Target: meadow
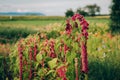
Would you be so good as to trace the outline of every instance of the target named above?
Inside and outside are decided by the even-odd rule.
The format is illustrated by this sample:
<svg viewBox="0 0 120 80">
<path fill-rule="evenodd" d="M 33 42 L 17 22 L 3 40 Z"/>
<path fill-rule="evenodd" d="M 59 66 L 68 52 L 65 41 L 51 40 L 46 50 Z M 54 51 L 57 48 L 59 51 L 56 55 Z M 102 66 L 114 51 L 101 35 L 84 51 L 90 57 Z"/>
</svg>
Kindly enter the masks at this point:
<svg viewBox="0 0 120 80">
<path fill-rule="evenodd" d="M 118 34 L 111 34 L 109 30 L 109 25 L 110 21 L 109 17 L 86 17 L 86 19 L 89 23 L 89 28 L 88 33 L 89 31 L 89 37 L 87 45 L 88 49 L 88 53 L 89 71 L 88 76 L 89 80 L 120 80 L 120 58 L 119 60 L 120 52 L 120 35 Z M 18 40 L 21 38 L 26 38 L 30 35 L 34 37 L 34 34 L 40 34 L 45 33 L 48 38 L 56 38 L 60 36 L 62 30 L 64 30 L 65 22 L 65 18 L 63 17 L 42 17 L 36 18 L 35 16 L 31 17 L 16 17 L 11 20 L 7 17 L 2 16 L 5 18 L 0 18 L 0 56 L 1 54 L 0 62 L 3 66 L 0 67 L 0 74 L 1 74 L 0 78 L 2 79 L 8 76 L 9 74 L 5 72 L 7 72 L 11 73 L 8 71 L 4 71 L 6 70 L 2 68 L 6 68 L 3 62 L 4 61 L 3 58 L 5 58 L 1 55 L 6 55 L 5 57 L 9 57 L 7 55 L 10 54 L 11 51 L 9 51 L 17 48 L 13 48 Z M 9 59 L 8 60 L 9 62 Z"/>
</svg>

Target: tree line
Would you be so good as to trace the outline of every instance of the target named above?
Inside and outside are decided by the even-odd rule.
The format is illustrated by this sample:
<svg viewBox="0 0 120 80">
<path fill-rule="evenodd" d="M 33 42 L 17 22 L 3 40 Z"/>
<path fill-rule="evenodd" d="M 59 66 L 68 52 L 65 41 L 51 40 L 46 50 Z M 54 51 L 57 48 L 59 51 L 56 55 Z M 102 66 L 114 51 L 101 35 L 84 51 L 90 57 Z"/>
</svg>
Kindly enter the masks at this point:
<svg viewBox="0 0 120 80">
<path fill-rule="evenodd" d="M 97 4 L 94 4 L 90 5 L 86 5 L 85 7 L 81 8 L 82 7 L 76 8 L 78 9 L 74 12 L 72 9 L 68 9 L 65 13 L 65 16 L 68 17 L 70 17 L 74 15 L 74 13 L 78 13 L 83 15 L 84 16 L 91 16 L 100 15 L 100 6 L 97 5 Z"/>
</svg>

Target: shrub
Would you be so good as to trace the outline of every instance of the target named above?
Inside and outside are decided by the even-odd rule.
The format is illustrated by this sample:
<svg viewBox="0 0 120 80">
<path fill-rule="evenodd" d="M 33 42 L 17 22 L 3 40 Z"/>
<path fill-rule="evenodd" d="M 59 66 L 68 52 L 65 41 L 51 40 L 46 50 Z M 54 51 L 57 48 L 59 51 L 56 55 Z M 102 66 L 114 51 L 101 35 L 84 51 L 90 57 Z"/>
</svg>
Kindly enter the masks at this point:
<svg viewBox="0 0 120 80">
<path fill-rule="evenodd" d="M 120 33 L 120 7 L 119 3 L 120 5 L 120 0 L 112 0 L 113 4 L 112 4 L 110 17 L 111 21 L 110 25 L 110 29 L 113 33 L 118 32 L 116 33 Z"/>
<path fill-rule="evenodd" d="M 72 9 L 68 9 L 65 13 L 66 18 L 67 17 L 70 17 L 74 15 L 74 13 Z"/>
</svg>

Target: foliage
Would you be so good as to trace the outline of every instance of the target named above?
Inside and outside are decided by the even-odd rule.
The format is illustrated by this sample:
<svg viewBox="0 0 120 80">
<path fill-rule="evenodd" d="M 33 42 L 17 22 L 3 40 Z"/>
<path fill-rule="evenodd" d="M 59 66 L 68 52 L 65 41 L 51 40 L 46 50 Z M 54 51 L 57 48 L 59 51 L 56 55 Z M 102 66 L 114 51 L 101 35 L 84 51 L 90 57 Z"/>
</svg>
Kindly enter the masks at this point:
<svg viewBox="0 0 120 80">
<path fill-rule="evenodd" d="M 0 56 L 0 65 L 1 63 L 0 68 L 0 79 L 3 80 L 5 79 L 4 66 L 4 62 L 3 64 L 4 57 Z"/>
<path fill-rule="evenodd" d="M 29 34 L 33 34 L 37 32 L 35 31 L 33 31 L 29 29 L 19 28 L 6 27 L 2 27 L 1 25 L 0 30 L 0 43 L 9 43 L 7 42 L 11 43 L 16 42 L 18 39 L 27 37 Z"/>
<path fill-rule="evenodd" d="M 116 33 L 120 33 L 120 7 L 119 3 L 120 5 L 120 0 L 112 0 L 113 4 L 112 2 L 111 12 L 110 16 L 111 15 L 110 17 L 111 21 L 110 25 L 110 29 L 113 33 L 118 32 Z"/>
<path fill-rule="evenodd" d="M 119 51 L 120 53 L 120 46 L 117 45 L 120 44 L 120 40 L 117 40 L 120 38 L 120 34 L 119 36 L 117 35 L 115 36 L 109 33 L 106 33 L 106 31 L 103 35 L 101 32 L 101 31 L 97 32 L 95 34 L 91 32 L 91 33 L 88 40 L 88 45 L 92 45 L 90 46 L 88 46 L 89 60 L 89 69 L 90 67 L 89 74 L 89 79 L 92 80 L 118 80 L 120 79 L 119 75 L 120 77 L 119 70 L 120 72 L 120 67 L 119 67 L 120 65 L 118 56 L 120 56 Z M 104 32 L 103 30 L 102 32 Z"/>
<path fill-rule="evenodd" d="M 74 11 L 72 9 L 68 9 L 65 13 L 66 18 L 67 17 L 70 17 L 74 15 Z"/>
<path fill-rule="evenodd" d="M 100 13 L 100 7 L 98 5 L 94 4 L 93 5 L 89 5 L 85 6 L 85 8 L 87 12 L 90 16 L 95 16 L 97 12 Z"/>
<path fill-rule="evenodd" d="M 9 62 L 9 57 L 5 57 L 0 55 L 0 65 L 1 63 L 0 68 L 0 79 L 3 80 L 7 80 L 5 79 L 11 80 L 12 79 L 11 72 L 9 70 L 9 64 L 10 60 Z"/>
<path fill-rule="evenodd" d="M 88 13 L 83 9 L 82 8 L 78 8 L 76 12 L 84 16 L 88 16 Z"/>
</svg>

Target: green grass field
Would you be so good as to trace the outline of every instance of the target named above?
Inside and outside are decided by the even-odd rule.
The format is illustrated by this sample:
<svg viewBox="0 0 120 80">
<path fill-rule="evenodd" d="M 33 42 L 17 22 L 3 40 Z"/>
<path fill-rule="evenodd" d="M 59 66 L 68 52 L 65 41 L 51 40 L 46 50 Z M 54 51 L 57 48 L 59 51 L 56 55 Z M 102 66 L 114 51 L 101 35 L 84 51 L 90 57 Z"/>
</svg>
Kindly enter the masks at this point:
<svg viewBox="0 0 120 80">
<path fill-rule="evenodd" d="M 38 18 L 35 16 L 31 16 L 33 17 L 29 16 L 30 17 L 24 16 L 18 17 L 13 17 L 13 19 L 15 18 L 15 20 L 10 20 L 9 21 L 9 17 L 1 16 L 0 17 L 0 41 L 1 43 L 5 43 L 9 42 L 11 43 L 15 41 L 20 37 L 25 37 L 30 34 L 32 34 L 38 32 L 47 31 L 45 32 L 50 31 L 45 28 L 53 25 L 54 26 L 60 25 L 64 25 L 65 21 L 63 20 L 66 18 L 62 17 L 51 17 L 53 16 L 47 17 L 38 17 Z M 106 18 L 94 18 L 88 17 L 86 18 L 89 22 L 90 24 L 91 22 L 90 26 L 94 25 L 95 27 L 95 25 L 98 26 L 103 26 L 103 27 L 107 25 L 109 23 L 109 19 L 105 17 Z M 100 24 L 103 23 L 102 25 Z"/>
<path fill-rule="evenodd" d="M 86 17 L 89 23 L 89 37 L 87 47 L 88 45 L 88 52 L 89 70 L 89 80 L 120 80 L 120 58 L 119 60 L 120 52 L 120 36 L 119 34 L 115 34 L 113 35 L 107 30 L 109 30 L 109 26 L 110 20 L 108 17 Z M 1 18 L 0 25 L 0 46 L 0 54 L 5 54 L 9 52 L 4 50 L 5 48 L 9 50 L 8 48 L 9 48 L 15 44 L 17 40 L 18 40 L 21 38 L 26 38 L 28 35 L 33 34 L 40 33 L 44 32 L 48 34 L 49 38 L 54 37 L 58 37 L 60 36 L 55 34 L 61 33 L 60 32 L 63 28 L 64 24 L 65 26 L 63 18 L 58 20 L 54 18 L 54 19 L 52 18 L 51 20 L 47 18 L 35 20 L 36 19 L 26 20 L 6 20 L 8 19 L 2 20 Z M 2 70 L 2 69 L 0 70 L 1 72 Z M 9 43 L 11 44 L 6 44 Z M 5 47 L 2 47 L 3 46 Z"/>
</svg>

